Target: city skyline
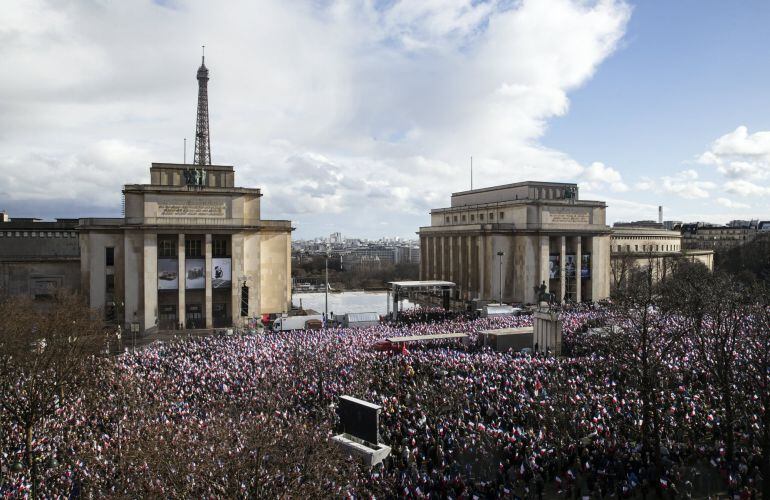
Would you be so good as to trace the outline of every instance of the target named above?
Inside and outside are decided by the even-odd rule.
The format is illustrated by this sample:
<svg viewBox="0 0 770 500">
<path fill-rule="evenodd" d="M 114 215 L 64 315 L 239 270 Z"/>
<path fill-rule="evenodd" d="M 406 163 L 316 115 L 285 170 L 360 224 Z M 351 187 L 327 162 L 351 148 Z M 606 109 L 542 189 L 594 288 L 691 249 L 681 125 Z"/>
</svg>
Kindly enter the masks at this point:
<svg viewBox="0 0 770 500">
<path fill-rule="evenodd" d="M 0 25 L 6 41 L 0 49 L 8 71 L 0 86 L 5 97 L 0 125 L 0 171 L 6 181 L 0 191 L 0 207 L 12 217 L 79 217 L 120 214 L 120 188 L 124 183 L 145 182 L 149 162 L 183 161 L 183 138 L 188 138 L 187 161 L 193 160 L 195 86 L 190 83 L 200 59 L 199 45 L 205 44 L 210 71 L 211 151 L 213 164 L 233 164 L 238 170 L 237 185 L 262 188 L 267 203 L 266 217 L 292 219 L 298 240 L 339 231 L 375 240 L 385 234 L 414 240 L 416 229 L 429 223 L 429 208 L 448 205 L 450 193 L 470 188 L 470 156 L 474 166 L 474 188 L 525 180 L 579 182 L 583 199 L 606 200 L 608 222 L 657 218 L 657 205 L 664 205 L 664 219 L 723 223 L 733 219 L 767 219 L 770 169 L 770 96 L 766 92 L 770 71 L 756 61 L 770 37 L 761 27 L 770 14 L 770 7 L 756 1 L 733 5 L 716 2 L 549 2 L 327 3 L 287 7 L 279 2 L 218 9 L 202 2 L 159 1 L 144 4 L 102 5 L 29 2 L 10 6 Z"/>
</svg>

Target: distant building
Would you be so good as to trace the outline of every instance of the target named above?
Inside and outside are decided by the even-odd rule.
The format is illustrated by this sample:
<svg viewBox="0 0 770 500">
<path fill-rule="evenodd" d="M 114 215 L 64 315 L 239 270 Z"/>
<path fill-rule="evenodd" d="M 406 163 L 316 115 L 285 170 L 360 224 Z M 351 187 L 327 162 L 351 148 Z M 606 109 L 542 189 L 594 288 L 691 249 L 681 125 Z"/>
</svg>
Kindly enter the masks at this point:
<svg viewBox="0 0 770 500">
<path fill-rule="evenodd" d="M 58 289 L 80 290 L 80 250 L 77 228 L 79 219 L 58 219 L 54 221 L 44 221 L 32 218 L 19 218 L 11 219 L 5 211 L 0 219 L 0 290 L 11 295 L 27 295 L 37 299 L 44 299 L 49 297 Z"/>
<path fill-rule="evenodd" d="M 431 226 L 420 227 L 420 280 L 444 280 L 456 283 L 455 299 L 489 301 L 498 300 L 502 276 L 502 298 L 504 302 L 534 303 L 538 299 L 535 288 L 544 282 L 549 292 L 553 292 L 559 300 L 596 301 L 609 297 L 610 228 L 605 223 L 606 204 L 601 201 L 579 200 L 577 184 L 530 181 L 454 193 L 449 207 L 431 210 Z"/>
<path fill-rule="evenodd" d="M 4 214 L 0 226 L 0 285 L 3 291 L 45 297 L 58 288 L 80 289 L 93 308 L 103 308 L 107 317 L 125 325 L 137 325 L 140 330 L 175 329 L 181 324 L 191 328 L 209 328 L 242 324 L 244 318 L 289 311 L 291 302 L 290 266 L 292 229 L 290 221 L 261 219 L 261 191 L 256 188 L 236 187 L 233 166 L 211 165 L 207 97 L 208 70 L 203 63 L 197 73 L 199 93 L 194 164 L 153 163 L 150 168 L 150 184 L 125 184 L 123 191 L 125 202 L 124 218 L 59 219 L 55 222 L 43 222 L 33 219 L 10 219 Z"/>
<path fill-rule="evenodd" d="M 682 227 L 683 247 L 688 250 L 712 250 L 716 251 L 725 250 L 744 244 L 753 240 L 757 234 L 757 227 L 745 226 L 725 226 L 703 225 L 699 224 L 687 224 Z"/>
<path fill-rule="evenodd" d="M 613 224 L 611 242 L 611 262 L 610 273 L 613 287 L 619 286 L 631 270 L 653 267 L 656 278 L 663 277 L 676 259 L 684 258 L 702 263 L 713 270 L 713 250 L 682 250 L 682 233 L 666 229 L 665 224 L 660 224 L 649 221 Z"/>
</svg>

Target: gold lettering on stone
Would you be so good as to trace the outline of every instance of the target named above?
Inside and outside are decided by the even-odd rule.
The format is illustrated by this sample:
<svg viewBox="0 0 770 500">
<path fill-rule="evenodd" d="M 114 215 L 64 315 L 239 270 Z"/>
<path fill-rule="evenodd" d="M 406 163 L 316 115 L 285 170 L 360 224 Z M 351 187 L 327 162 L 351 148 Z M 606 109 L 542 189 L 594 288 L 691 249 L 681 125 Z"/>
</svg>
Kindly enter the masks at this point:
<svg viewBox="0 0 770 500">
<path fill-rule="evenodd" d="M 226 213 L 226 207 L 224 202 L 218 201 L 194 200 L 179 202 L 160 202 L 158 206 L 159 210 L 159 216 L 164 217 L 225 217 Z"/>
</svg>

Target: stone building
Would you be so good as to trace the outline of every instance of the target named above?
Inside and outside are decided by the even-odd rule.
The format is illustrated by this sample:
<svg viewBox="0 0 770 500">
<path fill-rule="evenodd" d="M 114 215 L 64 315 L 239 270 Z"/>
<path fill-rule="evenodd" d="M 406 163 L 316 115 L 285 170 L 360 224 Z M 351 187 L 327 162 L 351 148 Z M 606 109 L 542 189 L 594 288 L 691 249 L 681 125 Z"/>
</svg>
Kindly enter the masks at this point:
<svg viewBox="0 0 770 500">
<path fill-rule="evenodd" d="M 756 226 L 748 227 L 735 227 L 711 225 L 693 224 L 686 224 L 682 226 L 683 247 L 689 250 L 711 250 L 715 251 L 726 250 L 745 244 L 756 238 L 758 231 Z"/>
<path fill-rule="evenodd" d="M 291 302 L 291 222 L 284 220 L 265 220 L 261 218 L 261 192 L 258 188 L 236 187 L 234 167 L 225 165 L 211 165 L 208 134 L 207 69 L 203 63 L 197 73 L 199 93 L 194 164 L 152 163 L 149 184 L 124 185 L 124 216 L 119 218 L 58 219 L 55 223 L 28 219 L 10 219 L 4 214 L 0 223 L 0 285 L 5 292 L 46 296 L 57 288 L 76 289 L 87 295 L 91 307 L 103 309 L 107 318 L 126 325 L 137 325 L 140 331 L 231 326 L 264 314 L 288 312 Z"/>
<path fill-rule="evenodd" d="M 54 221 L 43 221 L 33 218 L 11 218 L 4 211 L 0 219 L 0 292 L 16 295 L 28 295 L 37 299 L 45 299 L 58 289 L 78 290 L 80 286 L 80 251 L 77 234 L 78 219 L 58 219 Z"/>
<path fill-rule="evenodd" d="M 235 187 L 234 171 L 232 166 L 167 164 L 153 163 L 151 169 L 151 184 L 125 185 L 125 218 L 80 218 L 81 284 L 93 307 L 117 308 L 116 314 L 126 322 L 140 322 L 140 329 L 175 329 L 182 325 L 188 328 L 207 328 L 228 326 L 241 319 L 242 285 L 246 283 L 248 317 L 289 311 L 291 298 L 290 275 L 291 222 L 263 220 L 260 216 L 260 189 Z M 192 171 L 204 171 L 205 184 L 191 186 L 186 181 Z"/>
<path fill-rule="evenodd" d="M 605 222 L 606 204 L 600 201 L 579 200 L 577 184 L 530 181 L 454 193 L 449 207 L 431 210 L 431 226 L 420 228 L 420 280 L 442 280 L 455 282 L 455 300 L 488 302 L 498 300 L 502 288 L 503 302 L 534 303 L 537 299 L 535 288 L 545 281 L 548 290 L 560 300 L 597 301 L 609 296 L 610 229 Z"/>
<path fill-rule="evenodd" d="M 613 225 L 610 247 L 611 251 L 611 266 L 610 270 L 612 287 L 617 287 L 632 269 L 640 269 L 653 266 L 656 278 L 664 276 L 676 260 L 683 259 L 702 263 L 711 270 L 713 269 L 713 258 L 714 252 L 710 250 L 683 250 L 682 234 L 678 231 L 666 229 L 664 224 L 647 221 L 625 223 L 617 223 Z"/>
</svg>

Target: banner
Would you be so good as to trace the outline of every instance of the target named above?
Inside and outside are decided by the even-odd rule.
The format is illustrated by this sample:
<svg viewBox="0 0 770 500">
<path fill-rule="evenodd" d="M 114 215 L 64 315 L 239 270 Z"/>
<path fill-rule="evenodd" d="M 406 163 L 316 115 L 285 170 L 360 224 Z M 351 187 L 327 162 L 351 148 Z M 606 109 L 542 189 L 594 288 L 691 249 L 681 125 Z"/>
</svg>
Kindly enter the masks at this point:
<svg viewBox="0 0 770 500">
<path fill-rule="evenodd" d="M 174 290 L 178 289 L 178 259 L 160 258 L 158 260 L 158 290 Z"/>
<path fill-rule="evenodd" d="M 549 255 L 549 278 L 554 279 L 559 278 L 560 274 L 560 270 L 559 255 Z"/>
<path fill-rule="evenodd" d="M 225 288 L 230 288 L 232 283 L 231 268 L 231 258 L 212 258 L 212 269 L 211 273 L 212 277 L 212 288 L 216 289 Z"/>
<path fill-rule="evenodd" d="M 590 271 L 590 264 L 591 254 L 582 254 L 581 277 L 584 278 L 588 278 L 591 276 Z"/>
<path fill-rule="evenodd" d="M 186 289 L 205 289 L 205 259 L 188 259 L 185 261 L 186 281 Z"/>
</svg>

